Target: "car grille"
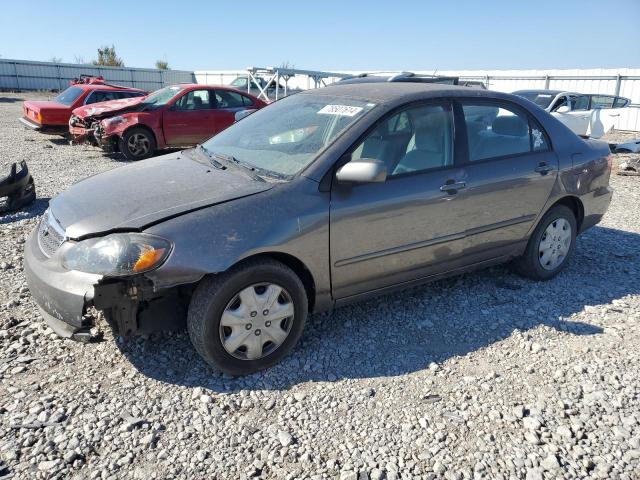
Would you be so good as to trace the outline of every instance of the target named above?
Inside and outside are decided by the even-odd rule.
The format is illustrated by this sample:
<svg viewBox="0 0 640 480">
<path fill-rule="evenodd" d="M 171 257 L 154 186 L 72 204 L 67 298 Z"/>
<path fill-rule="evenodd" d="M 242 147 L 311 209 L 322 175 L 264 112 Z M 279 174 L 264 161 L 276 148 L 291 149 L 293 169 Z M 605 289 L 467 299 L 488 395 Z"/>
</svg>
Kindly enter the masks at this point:
<svg viewBox="0 0 640 480">
<path fill-rule="evenodd" d="M 47 210 L 42 218 L 38 228 L 38 243 L 42 252 L 48 257 L 51 257 L 65 240 L 64 230 L 50 212 Z"/>
<path fill-rule="evenodd" d="M 86 127 L 86 125 L 84 121 L 80 118 L 75 115 L 71 115 L 69 122 L 69 125 L 75 127 Z"/>
</svg>

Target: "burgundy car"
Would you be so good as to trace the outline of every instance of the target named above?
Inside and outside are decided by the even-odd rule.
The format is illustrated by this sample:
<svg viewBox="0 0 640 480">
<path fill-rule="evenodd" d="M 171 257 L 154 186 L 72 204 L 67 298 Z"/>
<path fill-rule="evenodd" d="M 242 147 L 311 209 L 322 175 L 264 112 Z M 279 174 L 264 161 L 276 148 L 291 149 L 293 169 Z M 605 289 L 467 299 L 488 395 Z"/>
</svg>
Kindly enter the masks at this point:
<svg viewBox="0 0 640 480">
<path fill-rule="evenodd" d="M 52 101 L 24 101 L 23 106 L 24 115 L 19 121 L 28 128 L 46 133 L 57 133 L 66 134 L 68 130 L 68 123 L 73 109 L 86 105 L 118 99 L 146 96 L 148 92 L 138 89 L 105 83 L 103 77 L 83 76 L 71 81 L 71 86 L 59 94 Z"/>
<path fill-rule="evenodd" d="M 151 156 L 158 150 L 175 147 L 179 148 L 186 147 L 201 143 L 234 123 L 236 112 L 259 109 L 268 104 L 252 95 L 229 87 L 191 84 L 179 84 L 160 89 L 143 98 L 120 100 L 82 107 L 75 110 L 69 122 L 69 131 L 74 141 L 95 143 L 107 151 L 121 151 L 129 160 L 140 160 Z"/>
</svg>

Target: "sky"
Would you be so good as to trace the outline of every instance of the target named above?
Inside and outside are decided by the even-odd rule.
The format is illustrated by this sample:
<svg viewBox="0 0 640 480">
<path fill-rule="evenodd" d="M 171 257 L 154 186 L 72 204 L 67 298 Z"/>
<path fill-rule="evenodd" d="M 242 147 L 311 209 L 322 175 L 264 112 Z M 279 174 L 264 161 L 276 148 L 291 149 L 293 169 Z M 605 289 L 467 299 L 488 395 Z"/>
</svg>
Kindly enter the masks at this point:
<svg viewBox="0 0 640 480">
<path fill-rule="evenodd" d="M 287 65 L 295 68 L 326 71 L 365 70 L 373 71 L 420 70 L 584 68 L 640 68 L 640 0 L 422 0 L 370 1 L 352 0 L 290 1 L 219 0 L 201 1 L 118 1 L 99 2 L 67 0 L 63 2 L 22 0 L 5 2 L 0 21 L 0 58 L 49 61 L 56 56 L 65 62 L 90 61 L 97 57 L 97 47 L 113 44 L 127 67 L 153 67 L 157 59 L 167 60 L 171 69 L 196 70 L 226 70 Z"/>
</svg>

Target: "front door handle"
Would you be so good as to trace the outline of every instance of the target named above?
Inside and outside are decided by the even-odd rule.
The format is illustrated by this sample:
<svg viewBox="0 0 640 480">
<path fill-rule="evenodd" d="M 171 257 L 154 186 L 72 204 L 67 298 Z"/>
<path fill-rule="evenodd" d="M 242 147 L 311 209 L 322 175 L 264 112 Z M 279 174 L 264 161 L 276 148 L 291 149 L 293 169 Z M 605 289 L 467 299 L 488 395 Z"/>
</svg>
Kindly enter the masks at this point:
<svg viewBox="0 0 640 480">
<path fill-rule="evenodd" d="M 450 193 L 448 194 L 453 194 L 457 193 L 457 191 L 461 189 L 466 188 L 466 182 L 462 181 L 454 182 L 456 181 L 451 180 L 446 183 L 440 187 L 440 191 Z"/>
<path fill-rule="evenodd" d="M 545 175 L 554 170 L 554 168 L 550 165 L 544 162 L 542 162 L 535 168 L 535 172 L 542 174 L 540 175 Z"/>
</svg>

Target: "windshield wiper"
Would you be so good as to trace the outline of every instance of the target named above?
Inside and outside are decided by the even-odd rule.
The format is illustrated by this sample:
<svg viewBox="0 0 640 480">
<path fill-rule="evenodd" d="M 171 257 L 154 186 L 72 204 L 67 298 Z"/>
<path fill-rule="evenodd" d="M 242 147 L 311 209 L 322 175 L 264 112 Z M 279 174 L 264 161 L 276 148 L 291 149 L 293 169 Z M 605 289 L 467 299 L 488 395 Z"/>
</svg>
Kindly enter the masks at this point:
<svg viewBox="0 0 640 480">
<path fill-rule="evenodd" d="M 211 153 L 204 146 L 200 144 L 196 145 L 195 150 L 205 155 L 215 168 L 224 170 L 227 168 L 222 163 L 215 159 Z"/>
<path fill-rule="evenodd" d="M 216 156 L 221 159 L 228 162 L 238 165 L 253 172 L 261 177 L 267 177 L 274 178 L 280 180 L 288 180 L 291 178 L 290 176 L 256 166 L 240 160 L 233 156 L 216 152 L 212 152 L 212 155 Z"/>
<path fill-rule="evenodd" d="M 216 152 L 209 152 L 213 159 L 214 157 L 243 168 L 253 179 L 258 181 L 265 182 L 265 181 L 261 176 L 256 173 L 257 168 L 247 163 L 241 161 L 234 157 L 230 155 L 223 154 Z"/>
</svg>

